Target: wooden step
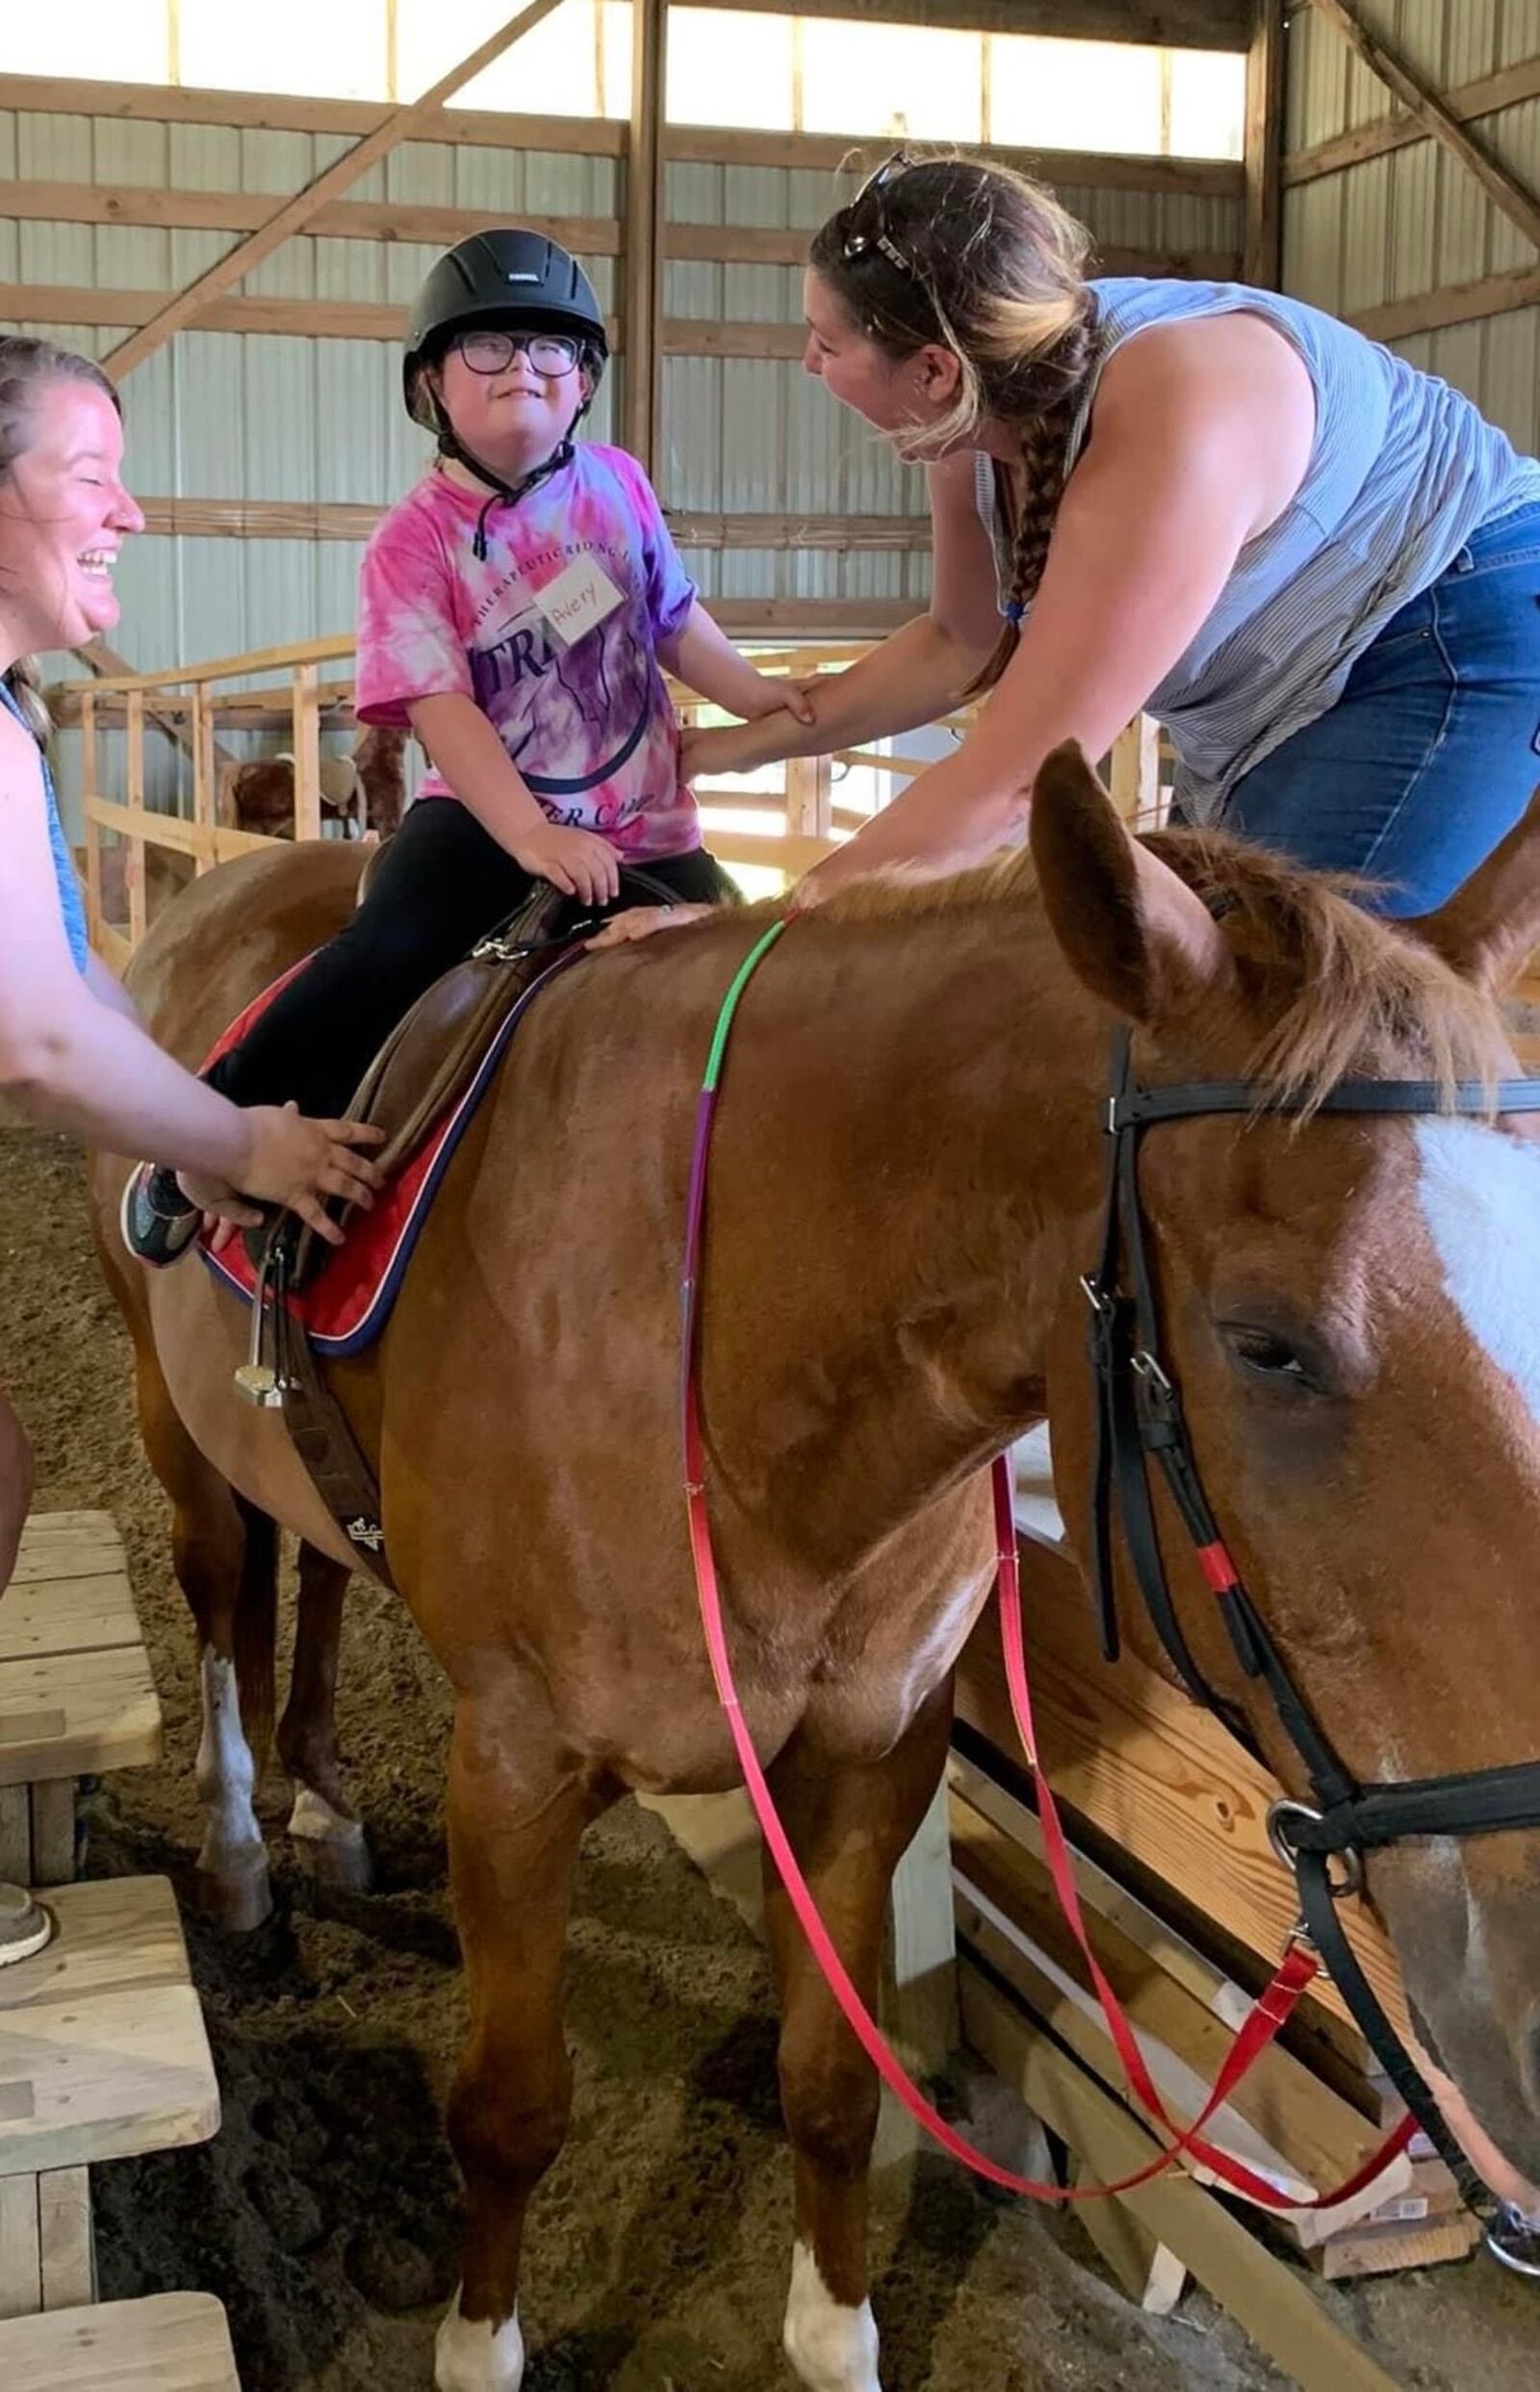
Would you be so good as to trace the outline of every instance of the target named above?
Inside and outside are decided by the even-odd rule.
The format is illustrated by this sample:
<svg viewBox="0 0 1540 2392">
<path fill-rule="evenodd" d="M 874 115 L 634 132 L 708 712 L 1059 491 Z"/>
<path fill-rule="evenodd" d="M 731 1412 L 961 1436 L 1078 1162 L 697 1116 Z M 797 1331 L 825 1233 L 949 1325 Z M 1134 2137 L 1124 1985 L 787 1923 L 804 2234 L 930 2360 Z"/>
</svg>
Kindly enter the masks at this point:
<svg viewBox="0 0 1540 2392">
<path fill-rule="evenodd" d="M 0 2177 L 34 2174 L 201 2142 L 218 2130 L 219 2094 L 172 1890 L 162 1878 L 138 1878 L 63 1885 L 46 1895 L 58 1931 L 46 1949 L 0 1972 Z"/>
<path fill-rule="evenodd" d="M 67 1882 L 75 1873 L 74 1780 L 82 1776 L 156 1761 L 161 1750 L 161 1710 L 131 1596 L 122 1545 L 111 1514 L 98 1510 L 32 1514 L 24 1530 L 15 1576 L 0 1603 L 0 1877 L 44 1886 Z"/>
<path fill-rule="evenodd" d="M 225 2315 L 220 2302 L 207 2294 L 172 2293 L 98 2305 L 73 2307 L 0 2324 L 0 2381 L 8 2392 L 241 2392 Z"/>
</svg>

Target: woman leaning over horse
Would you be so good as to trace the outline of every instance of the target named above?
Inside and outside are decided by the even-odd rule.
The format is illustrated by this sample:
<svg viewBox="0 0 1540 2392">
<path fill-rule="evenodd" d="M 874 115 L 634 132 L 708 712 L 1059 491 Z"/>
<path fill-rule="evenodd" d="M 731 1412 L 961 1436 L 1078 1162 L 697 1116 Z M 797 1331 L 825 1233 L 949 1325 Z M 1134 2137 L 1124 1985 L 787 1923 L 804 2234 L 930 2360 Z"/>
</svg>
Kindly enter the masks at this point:
<svg viewBox="0 0 1540 2392">
<path fill-rule="evenodd" d="M 337 1235 L 320 1206 L 325 1194 L 368 1201 L 374 1168 L 351 1149 L 376 1134 L 274 1108 L 239 1109 L 173 1063 L 140 1027 L 131 1000 L 88 946 L 83 908 L 41 745 L 48 726 L 29 662 L 33 651 L 74 649 L 117 621 L 112 571 L 124 536 L 142 529 L 142 516 L 121 482 L 122 432 L 115 389 L 93 363 L 33 339 L 0 338 L 0 1092 L 34 1119 L 122 1152 L 162 1152 L 194 1175 L 206 1207 L 236 1222 L 257 1220 L 247 1197 L 294 1206 L 324 1235 Z M 0 1589 L 8 1579 L 31 1487 L 26 1446 L 10 1407 L 0 1394 Z"/>
<path fill-rule="evenodd" d="M 1348 869 L 1382 882 L 1385 910 L 1415 914 L 1447 898 L 1522 813 L 1540 770 L 1540 473 L 1466 399 L 1333 319 L 1277 294 L 1216 283 L 1084 276 L 1089 237 L 1046 193 L 1007 169 L 963 160 L 913 163 L 896 158 L 814 237 L 806 283 L 807 371 L 927 470 L 935 551 L 931 607 L 844 674 L 812 682 L 816 725 L 805 731 L 783 713 L 694 738 L 692 778 L 847 746 L 934 721 L 969 690 L 991 692 L 967 737 L 803 884 L 808 899 L 873 868 L 954 868 L 1020 835 L 1032 781 L 1046 753 L 1069 736 L 1097 757 L 1141 708 L 1166 725 L 1176 754 L 1180 818 L 1224 825 L 1319 868 Z"/>
</svg>

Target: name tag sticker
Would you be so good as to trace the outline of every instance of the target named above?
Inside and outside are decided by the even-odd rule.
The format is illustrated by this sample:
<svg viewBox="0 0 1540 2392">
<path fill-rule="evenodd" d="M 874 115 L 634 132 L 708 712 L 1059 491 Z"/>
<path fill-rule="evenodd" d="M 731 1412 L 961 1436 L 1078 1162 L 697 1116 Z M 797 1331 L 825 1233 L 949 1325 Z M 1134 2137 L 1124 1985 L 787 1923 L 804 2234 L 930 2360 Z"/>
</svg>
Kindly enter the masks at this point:
<svg viewBox="0 0 1540 2392">
<path fill-rule="evenodd" d="M 577 557 L 537 593 L 537 603 L 551 629 L 565 648 L 571 648 L 603 621 L 623 603 L 623 595 L 594 557 Z"/>
</svg>

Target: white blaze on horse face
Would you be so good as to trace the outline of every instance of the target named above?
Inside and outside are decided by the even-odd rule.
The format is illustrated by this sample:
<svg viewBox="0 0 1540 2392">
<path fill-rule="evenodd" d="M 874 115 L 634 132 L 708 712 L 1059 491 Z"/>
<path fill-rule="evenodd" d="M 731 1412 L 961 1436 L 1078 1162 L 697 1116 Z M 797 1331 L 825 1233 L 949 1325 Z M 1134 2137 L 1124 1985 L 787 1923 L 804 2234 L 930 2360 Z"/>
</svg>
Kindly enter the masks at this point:
<svg viewBox="0 0 1540 2392">
<path fill-rule="evenodd" d="M 206 1812 L 206 1828 L 198 1866 L 217 1875 L 265 1863 L 262 1832 L 252 1806 L 256 1768 L 242 1725 L 239 1693 L 233 1660 L 205 1646 L 201 1663 L 202 1732 L 195 1766 L 196 1782 Z"/>
<path fill-rule="evenodd" d="M 878 2337 L 869 2301 L 857 2307 L 835 2303 L 824 2282 L 811 2249 L 800 2242 L 795 2245 L 789 2296 L 783 2329 L 783 2347 L 794 2371 L 809 2392 L 882 2392 L 877 2370 Z"/>
<path fill-rule="evenodd" d="M 1519 1140 L 1467 1119 L 1428 1118 L 1413 1124 L 1420 1161 L 1419 1204 L 1443 1272 L 1446 1290 L 1474 1339 L 1522 1395 L 1533 1425 L 1540 1426 L 1540 1144 Z"/>
<path fill-rule="evenodd" d="M 495 2330 L 490 2321 L 470 2322 L 462 2316 L 458 2290 L 453 2304 L 442 2321 L 435 2343 L 435 2392 L 520 2392 L 525 2373 L 526 2351 L 516 2310 Z"/>
</svg>

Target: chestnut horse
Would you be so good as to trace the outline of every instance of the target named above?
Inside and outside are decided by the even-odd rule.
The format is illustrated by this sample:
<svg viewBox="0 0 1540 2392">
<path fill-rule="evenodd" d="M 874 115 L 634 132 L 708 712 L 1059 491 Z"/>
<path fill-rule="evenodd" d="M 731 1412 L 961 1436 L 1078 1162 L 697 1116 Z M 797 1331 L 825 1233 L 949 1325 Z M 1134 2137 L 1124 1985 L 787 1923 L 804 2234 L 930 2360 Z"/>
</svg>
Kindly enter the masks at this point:
<svg viewBox="0 0 1540 2392">
<path fill-rule="evenodd" d="M 1095 1251 L 1108 1043 L 1124 1018 L 1143 1083 L 1242 1078 L 1319 1093 L 1343 1075 L 1486 1077 L 1513 1069 L 1495 993 L 1540 936 L 1540 812 L 1439 916 L 1395 928 L 1323 883 L 1215 835 L 1131 840 L 1079 758 L 1063 751 L 1039 778 L 1029 853 L 945 884 L 860 887 L 796 922 L 747 990 L 724 1078 L 705 1250 L 702 1383 L 710 1504 L 744 1711 L 800 1860 L 858 1987 L 874 1999 L 888 1883 L 943 1767 L 953 1664 L 993 1577 L 987 1459 L 1046 1414 L 1066 1517 L 1084 1518 L 1091 1416 L 1081 1276 Z M 448 2118 L 469 2201 L 462 2282 L 437 2347 L 441 2392 L 512 2392 L 525 2369 L 516 2296 L 526 2204 L 564 2140 L 571 2082 L 559 2011 L 562 1948 L 580 1834 L 625 1789 L 720 1790 L 737 1776 L 697 1622 L 680 1490 L 677 1337 L 680 1259 L 696 1091 L 719 1000 L 764 917 L 751 911 L 588 960 L 542 995 L 457 1152 L 382 1340 L 333 1376 L 378 1471 L 394 1570 L 455 1692 L 448 1834 L 473 2019 Z M 1164 1323 L 1211 1503 L 1292 1672 L 1343 1762 L 1365 1782 L 1485 1767 L 1540 1755 L 1540 1149 L 1533 1121 L 1322 1116 L 1183 1121 L 1152 1141 L 1142 1173 Z M 100 1242 L 135 1340 L 143 1435 L 175 1508 L 175 1564 L 203 1636 L 205 1877 L 229 1916 L 254 1917 L 267 1899 L 251 1760 L 268 1734 L 274 1523 L 304 1538 L 295 1675 L 277 1747 L 295 1783 L 294 1828 L 317 1865 L 357 1874 L 365 1861 L 330 1738 L 338 1616 L 348 1560 L 273 1415 L 244 1408 L 231 1388 L 246 1317 L 196 1264 L 141 1275 L 116 1244 L 121 1157 L 97 1171 Z M 1370 1861 L 1370 1883 L 1441 2064 L 1514 2167 L 1540 2175 L 1540 1917 L 1531 1838 L 1403 1844 Z M 784 2341 L 795 2372 L 823 2392 L 876 2392 L 877 2359 L 863 2241 L 876 2086 L 772 1884 L 766 1913 L 782 2008 L 781 2086 L 795 2166 L 795 2235 Z M 130 979 L 160 1037 L 191 1062 L 258 986 L 337 926 L 351 899 L 358 856 L 333 844 L 246 860 L 204 879 L 141 950 Z M 1293 1788 L 1304 1791 L 1264 1696 L 1244 1677 L 1163 1494 L 1168 1564 L 1191 1647 Z"/>
</svg>

